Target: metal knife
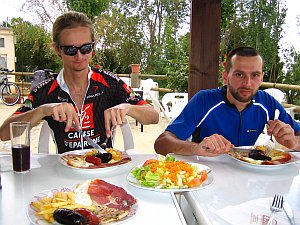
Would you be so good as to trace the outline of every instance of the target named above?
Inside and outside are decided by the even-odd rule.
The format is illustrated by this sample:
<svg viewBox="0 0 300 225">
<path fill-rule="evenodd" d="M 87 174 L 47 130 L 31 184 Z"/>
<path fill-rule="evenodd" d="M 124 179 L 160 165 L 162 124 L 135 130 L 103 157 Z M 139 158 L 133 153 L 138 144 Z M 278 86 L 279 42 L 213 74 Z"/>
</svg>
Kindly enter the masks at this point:
<svg viewBox="0 0 300 225">
<path fill-rule="evenodd" d="M 250 146 L 245 147 L 241 146 L 242 147 L 234 147 L 230 148 L 230 151 L 233 152 L 244 152 L 248 153 L 252 151 L 253 150 L 255 150 L 255 148 Z"/>
<path fill-rule="evenodd" d="M 293 212 L 290 205 L 286 202 L 284 201 L 283 203 L 283 207 L 284 211 L 287 216 L 289 220 L 291 225 L 295 225 L 294 216 L 293 217 Z"/>
<path fill-rule="evenodd" d="M 107 151 L 106 151 L 97 144 L 88 136 L 81 131 L 83 130 L 76 129 L 74 125 L 75 130 L 80 133 L 81 136 L 86 139 L 86 140 L 90 145 L 96 149 L 101 153 L 107 153 Z"/>
<path fill-rule="evenodd" d="M 234 147 L 230 148 L 230 151 L 233 152 L 244 152 L 248 153 L 252 151 L 252 150 L 256 150 L 255 147 L 247 146 L 243 147 L 245 146 L 240 146 L 242 147 Z M 274 150 L 275 150 L 283 152 L 298 152 L 300 151 L 289 149 L 285 150 L 283 149 L 279 149 L 275 148 Z"/>
</svg>

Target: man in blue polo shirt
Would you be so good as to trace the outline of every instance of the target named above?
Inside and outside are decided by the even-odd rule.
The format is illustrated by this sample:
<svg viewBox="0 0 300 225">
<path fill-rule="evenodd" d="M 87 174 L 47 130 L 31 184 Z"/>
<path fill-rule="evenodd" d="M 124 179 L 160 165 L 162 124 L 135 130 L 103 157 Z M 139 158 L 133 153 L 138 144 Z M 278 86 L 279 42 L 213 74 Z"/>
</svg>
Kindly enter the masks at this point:
<svg viewBox="0 0 300 225">
<path fill-rule="evenodd" d="M 223 63 L 224 69 L 222 76 L 225 86 L 220 89 L 204 90 L 199 91 L 189 102 L 178 117 L 175 119 L 157 139 L 154 146 L 157 153 L 165 155 L 172 152 L 177 154 L 188 155 L 193 155 L 216 156 L 228 152 L 231 147 L 236 146 L 245 146 L 254 145 L 258 137 L 262 132 L 266 124 L 269 124 L 268 132 L 273 134 L 277 142 L 288 148 L 300 149 L 297 143 L 296 136 L 300 134 L 300 126 L 286 112 L 279 102 L 265 92 L 258 89 L 262 83 L 264 74 L 263 69 L 264 63 L 262 57 L 254 48 L 246 47 L 239 47 L 229 53 L 226 62 Z M 275 111 L 277 108 L 280 113 L 279 118 L 274 120 Z M 193 142 L 185 141 L 193 134 Z"/>
</svg>

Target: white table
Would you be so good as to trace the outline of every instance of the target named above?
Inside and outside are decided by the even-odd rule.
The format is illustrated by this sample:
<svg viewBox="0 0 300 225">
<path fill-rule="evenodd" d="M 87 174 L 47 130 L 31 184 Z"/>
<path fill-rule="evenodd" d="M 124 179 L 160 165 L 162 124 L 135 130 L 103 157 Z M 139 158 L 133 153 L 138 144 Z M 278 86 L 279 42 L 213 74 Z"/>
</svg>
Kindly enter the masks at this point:
<svg viewBox="0 0 300 225">
<path fill-rule="evenodd" d="M 188 212 L 190 216 L 190 212 L 191 208 L 199 224 L 203 225 L 210 224 L 226 225 L 229 224 L 215 214 L 216 211 L 230 205 L 237 205 L 252 200 L 260 198 L 272 197 L 276 194 L 282 194 L 285 200 L 290 203 L 291 207 L 298 216 L 296 220 L 296 224 L 300 224 L 300 174 L 299 176 L 300 163 L 294 163 L 279 169 L 264 170 L 244 165 L 231 158 L 227 155 L 211 158 L 209 157 L 183 156 L 174 156 L 178 159 L 181 159 L 190 162 L 200 163 L 208 166 L 213 170 L 214 180 L 211 186 L 198 191 L 186 192 L 180 204 L 184 205 L 185 209 L 183 209 L 185 216 Z M 297 154 L 300 158 L 300 153 L 296 153 Z"/>
<path fill-rule="evenodd" d="M 32 160 L 36 160 L 40 163 L 41 167 L 32 169 L 26 174 L 16 174 L 11 171 L 5 172 L 1 172 L 2 184 L 2 190 L 0 190 L 0 225 L 15 225 L 30 224 L 26 214 L 28 206 L 33 196 L 44 190 L 75 185 L 89 179 L 98 178 L 102 178 L 106 181 L 122 187 L 131 192 L 138 199 L 138 211 L 135 217 L 125 223 L 129 225 L 136 225 L 141 224 L 145 225 L 149 224 L 179 225 L 186 224 L 179 206 L 173 193 L 163 193 L 139 189 L 132 186 L 127 183 L 126 177 L 131 167 L 142 163 L 149 158 L 154 158 L 157 156 L 150 154 L 140 154 L 132 155 L 132 161 L 128 166 L 122 167 L 122 170 L 112 172 L 108 174 L 102 175 L 94 173 L 84 173 L 64 166 L 57 161 L 58 155 L 40 155 L 32 155 Z M 4 157 L 2 154 L 0 157 Z"/>
</svg>

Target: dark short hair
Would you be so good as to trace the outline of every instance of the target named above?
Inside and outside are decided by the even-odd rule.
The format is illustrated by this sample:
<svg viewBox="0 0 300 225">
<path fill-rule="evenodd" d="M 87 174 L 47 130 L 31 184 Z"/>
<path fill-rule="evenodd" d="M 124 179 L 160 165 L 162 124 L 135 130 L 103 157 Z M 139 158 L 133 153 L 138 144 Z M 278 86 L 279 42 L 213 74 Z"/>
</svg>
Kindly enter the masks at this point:
<svg viewBox="0 0 300 225">
<path fill-rule="evenodd" d="M 259 52 L 254 48 L 250 47 L 238 47 L 229 52 L 226 59 L 226 72 L 229 72 L 231 67 L 232 67 L 232 62 L 231 60 L 234 55 L 242 56 L 247 57 L 260 56 L 262 59 L 262 66 L 264 66 L 264 63 L 263 58 Z"/>
<path fill-rule="evenodd" d="M 93 25 L 89 18 L 84 14 L 80 12 L 73 11 L 69 11 L 59 16 L 56 20 L 53 25 L 52 33 L 53 43 L 56 47 L 60 45 L 60 36 L 61 32 L 65 29 L 70 29 L 80 27 L 86 27 L 90 29 L 92 42 L 93 40 L 94 42 L 95 38 L 95 37 Z"/>
</svg>

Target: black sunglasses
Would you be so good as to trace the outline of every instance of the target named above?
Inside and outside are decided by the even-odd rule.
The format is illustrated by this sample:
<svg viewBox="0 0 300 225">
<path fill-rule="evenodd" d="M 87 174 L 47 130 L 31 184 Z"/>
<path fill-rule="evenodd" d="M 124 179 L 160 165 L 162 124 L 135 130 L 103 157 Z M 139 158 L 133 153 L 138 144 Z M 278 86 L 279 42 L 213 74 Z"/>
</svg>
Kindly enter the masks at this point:
<svg viewBox="0 0 300 225">
<path fill-rule="evenodd" d="M 90 42 L 92 43 L 88 43 L 83 45 L 79 47 L 73 46 L 59 46 L 59 48 L 63 51 L 65 55 L 71 56 L 75 56 L 77 54 L 78 50 L 79 50 L 81 54 L 88 54 L 92 52 L 93 51 L 94 43 L 95 42 Z"/>
</svg>

